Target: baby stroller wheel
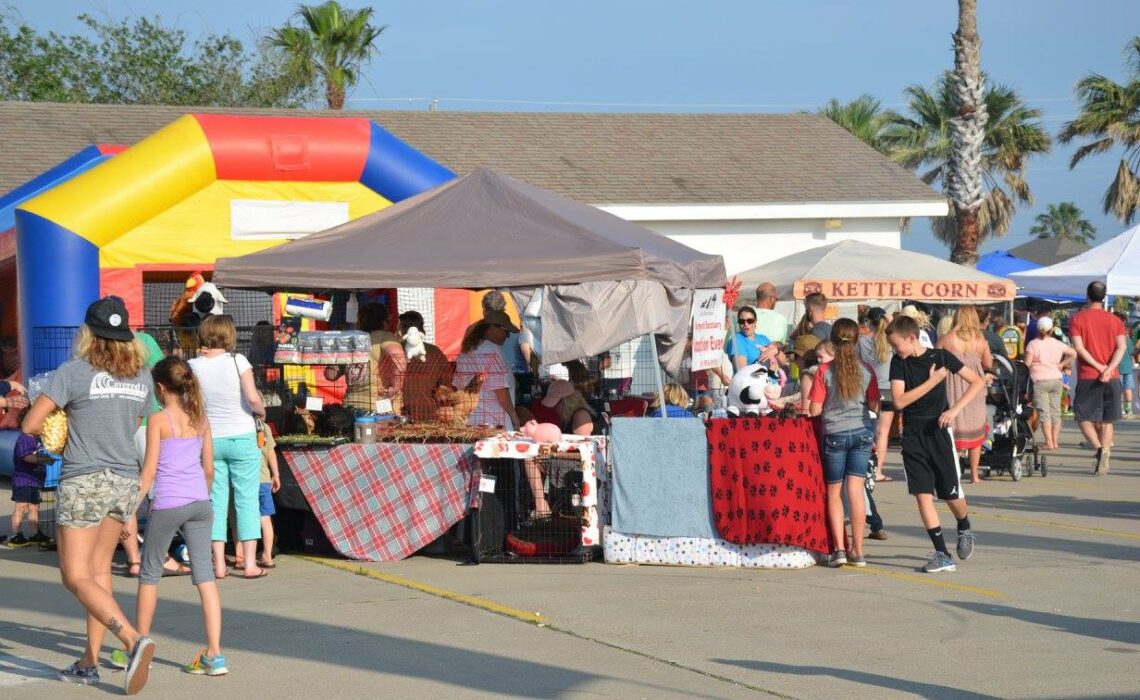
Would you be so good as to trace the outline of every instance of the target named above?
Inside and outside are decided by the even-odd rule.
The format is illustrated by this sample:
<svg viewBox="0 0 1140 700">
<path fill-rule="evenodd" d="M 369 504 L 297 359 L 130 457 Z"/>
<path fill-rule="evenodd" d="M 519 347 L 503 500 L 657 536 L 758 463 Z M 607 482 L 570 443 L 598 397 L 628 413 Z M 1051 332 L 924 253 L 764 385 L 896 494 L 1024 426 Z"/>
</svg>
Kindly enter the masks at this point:
<svg viewBox="0 0 1140 700">
<path fill-rule="evenodd" d="M 1047 471 L 1047 456 L 1041 456 L 1039 463 L 1039 469 L 1042 477 L 1046 477 L 1048 472 Z"/>
<path fill-rule="evenodd" d="M 1023 463 L 1024 457 L 1020 455 L 1011 458 L 1009 470 L 1012 478 L 1015 482 L 1020 480 L 1023 474 Z"/>
</svg>

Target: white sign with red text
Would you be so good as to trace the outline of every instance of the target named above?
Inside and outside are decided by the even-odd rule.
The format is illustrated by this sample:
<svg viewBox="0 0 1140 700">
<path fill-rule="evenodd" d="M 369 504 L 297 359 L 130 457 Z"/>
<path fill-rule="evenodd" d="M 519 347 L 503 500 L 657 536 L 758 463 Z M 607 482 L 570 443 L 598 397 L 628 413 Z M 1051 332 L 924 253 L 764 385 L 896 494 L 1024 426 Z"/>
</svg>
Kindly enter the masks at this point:
<svg viewBox="0 0 1140 700">
<path fill-rule="evenodd" d="M 721 367 L 721 359 L 724 353 L 726 308 L 723 297 L 724 289 L 712 289 L 694 291 L 692 322 L 692 360 L 691 371 L 697 371 Z"/>
</svg>

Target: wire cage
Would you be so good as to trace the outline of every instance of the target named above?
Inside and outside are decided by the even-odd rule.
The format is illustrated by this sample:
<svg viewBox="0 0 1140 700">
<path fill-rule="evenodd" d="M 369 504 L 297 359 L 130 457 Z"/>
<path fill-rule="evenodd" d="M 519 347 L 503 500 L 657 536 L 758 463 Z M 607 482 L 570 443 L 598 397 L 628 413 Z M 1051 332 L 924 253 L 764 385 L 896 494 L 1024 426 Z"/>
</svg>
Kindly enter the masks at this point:
<svg viewBox="0 0 1140 700">
<path fill-rule="evenodd" d="M 481 494 L 479 510 L 475 515 L 474 552 L 475 560 L 495 563 L 585 563 L 593 558 L 593 548 L 583 546 L 581 534 L 585 516 L 582 495 L 583 475 L 581 457 L 578 453 L 553 452 L 536 458 L 524 459 L 482 459 L 481 466 L 484 476 L 495 479 L 495 491 Z"/>
</svg>

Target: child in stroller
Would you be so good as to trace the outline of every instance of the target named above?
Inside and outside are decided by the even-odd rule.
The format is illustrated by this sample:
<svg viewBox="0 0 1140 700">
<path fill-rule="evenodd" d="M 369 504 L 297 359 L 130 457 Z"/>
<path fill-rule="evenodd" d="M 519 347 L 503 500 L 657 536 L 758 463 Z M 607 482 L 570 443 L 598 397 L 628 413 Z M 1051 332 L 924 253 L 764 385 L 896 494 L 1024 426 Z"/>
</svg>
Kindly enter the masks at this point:
<svg viewBox="0 0 1140 700">
<path fill-rule="evenodd" d="M 995 377 L 987 393 L 986 403 L 990 418 L 990 436 L 983 449 L 980 465 L 987 477 L 993 473 L 1008 472 L 1014 481 L 1018 481 L 1024 475 L 1032 475 L 1035 470 L 1046 476 L 1047 472 L 1046 458 L 1041 454 L 1035 437 L 1035 409 L 1032 402 L 1033 388 L 1027 365 L 995 355 L 993 369 Z"/>
</svg>

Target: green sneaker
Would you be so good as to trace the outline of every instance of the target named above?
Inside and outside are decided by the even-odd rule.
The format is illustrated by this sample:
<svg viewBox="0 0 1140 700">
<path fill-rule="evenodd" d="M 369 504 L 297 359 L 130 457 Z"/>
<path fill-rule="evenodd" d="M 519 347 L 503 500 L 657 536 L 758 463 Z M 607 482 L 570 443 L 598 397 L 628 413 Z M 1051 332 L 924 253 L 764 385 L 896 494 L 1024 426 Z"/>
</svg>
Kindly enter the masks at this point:
<svg viewBox="0 0 1140 700">
<path fill-rule="evenodd" d="M 116 649 L 111 652 L 108 662 L 109 665 L 120 670 L 125 670 L 129 664 L 129 655 L 124 649 Z"/>
<path fill-rule="evenodd" d="M 184 668 L 185 672 L 197 675 L 217 676 L 226 675 L 228 672 L 225 656 L 220 654 L 212 657 L 206 655 L 206 652 L 203 648 L 198 654 L 193 661 Z"/>
</svg>

